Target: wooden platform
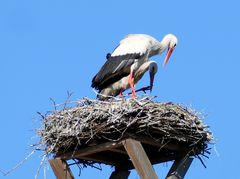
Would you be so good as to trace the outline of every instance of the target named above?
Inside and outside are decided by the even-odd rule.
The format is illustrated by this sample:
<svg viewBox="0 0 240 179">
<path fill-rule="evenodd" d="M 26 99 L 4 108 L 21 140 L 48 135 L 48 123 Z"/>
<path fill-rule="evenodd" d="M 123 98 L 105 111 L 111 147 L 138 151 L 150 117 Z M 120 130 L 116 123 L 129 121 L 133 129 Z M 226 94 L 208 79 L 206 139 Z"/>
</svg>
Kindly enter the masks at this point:
<svg viewBox="0 0 240 179">
<path fill-rule="evenodd" d="M 49 161 L 50 164 L 55 174 L 58 179 L 72 179 L 74 178 L 69 167 L 68 168 L 66 160 L 77 159 L 83 161 L 92 161 L 109 165 L 115 166 L 115 170 L 110 177 L 110 179 L 127 179 L 131 169 L 136 169 L 141 179 L 153 179 L 158 178 L 152 166 L 154 164 L 170 161 L 175 161 L 166 178 L 169 179 L 180 179 L 184 177 L 193 159 L 190 156 L 189 148 L 182 146 L 178 144 L 170 143 L 161 144 L 153 141 L 147 138 L 136 139 L 128 138 L 123 140 L 115 142 L 108 142 L 96 145 L 86 147 L 78 150 L 74 152 L 71 152 L 56 156 L 56 158 Z"/>
</svg>

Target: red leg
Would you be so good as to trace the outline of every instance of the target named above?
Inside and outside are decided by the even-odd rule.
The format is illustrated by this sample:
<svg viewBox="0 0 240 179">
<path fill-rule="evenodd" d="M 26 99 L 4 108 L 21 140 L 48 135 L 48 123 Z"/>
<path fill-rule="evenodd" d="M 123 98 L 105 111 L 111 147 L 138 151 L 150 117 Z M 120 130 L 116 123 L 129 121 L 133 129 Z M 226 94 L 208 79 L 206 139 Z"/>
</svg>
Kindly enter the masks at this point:
<svg viewBox="0 0 240 179">
<path fill-rule="evenodd" d="M 134 87 L 134 81 L 133 72 L 130 73 L 129 82 L 132 92 L 132 93 L 133 96 L 131 97 L 136 98 L 136 93 Z"/>
<path fill-rule="evenodd" d="M 122 97 L 123 97 L 123 93 L 122 92 L 123 90 L 121 88 L 119 96 Z"/>
<path fill-rule="evenodd" d="M 123 83 L 120 85 L 123 87 L 121 87 L 119 96 L 122 97 L 123 97 L 123 93 L 124 89 Z"/>
</svg>

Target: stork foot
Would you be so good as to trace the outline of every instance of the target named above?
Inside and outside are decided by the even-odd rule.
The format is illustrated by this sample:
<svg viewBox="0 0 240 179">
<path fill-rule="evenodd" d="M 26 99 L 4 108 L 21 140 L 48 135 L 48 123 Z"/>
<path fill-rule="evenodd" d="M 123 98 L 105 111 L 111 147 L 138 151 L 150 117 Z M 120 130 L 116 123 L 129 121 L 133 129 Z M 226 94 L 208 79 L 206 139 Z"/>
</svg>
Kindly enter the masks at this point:
<svg viewBox="0 0 240 179">
<path fill-rule="evenodd" d="M 136 97 L 136 94 L 132 94 L 132 99 L 136 99 L 137 95 Z"/>
<path fill-rule="evenodd" d="M 145 86 L 147 87 L 143 87 L 139 89 L 138 89 L 135 91 L 136 93 L 142 91 L 146 94 L 146 91 L 151 91 L 151 86 Z M 131 92 L 129 93 L 127 94 L 130 95 L 133 93 Z"/>
</svg>

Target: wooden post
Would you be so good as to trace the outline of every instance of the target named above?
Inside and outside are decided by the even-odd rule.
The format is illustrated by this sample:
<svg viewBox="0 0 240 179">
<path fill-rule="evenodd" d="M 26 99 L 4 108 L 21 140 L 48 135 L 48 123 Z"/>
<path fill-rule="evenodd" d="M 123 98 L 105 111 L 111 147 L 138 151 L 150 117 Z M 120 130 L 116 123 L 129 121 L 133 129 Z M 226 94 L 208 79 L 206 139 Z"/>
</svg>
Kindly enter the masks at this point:
<svg viewBox="0 0 240 179">
<path fill-rule="evenodd" d="M 49 160 L 49 162 L 52 168 L 57 179 L 74 179 L 74 178 L 70 169 L 67 163 L 66 162 L 66 161 L 56 158 L 56 159 Z"/>
<path fill-rule="evenodd" d="M 193 160 L 194 159 L 187 156 L 186 157 L 176 160 L 175 161 L 172 166 L 166 178 L 167 179 L 183 179 Z"/>
<path fill-rule="evenodd" d="M 123 144 L 131 160 L 139 175 L 141 179 L 156 179 L 158 178 L 150 162 L 148 157 L 143 148 L 140 142 L 132 139 L 125 139 L 127 140 L 123 141 Z"/>
</svg>

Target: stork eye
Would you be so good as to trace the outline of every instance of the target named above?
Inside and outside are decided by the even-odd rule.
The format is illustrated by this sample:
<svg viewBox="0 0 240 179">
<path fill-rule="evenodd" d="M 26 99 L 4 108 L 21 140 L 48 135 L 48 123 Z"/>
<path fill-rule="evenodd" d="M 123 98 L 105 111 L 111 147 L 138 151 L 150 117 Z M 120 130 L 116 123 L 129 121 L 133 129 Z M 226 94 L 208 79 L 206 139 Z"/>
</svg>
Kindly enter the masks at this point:
<svg viewBox="0 0 240 179">
<path fill-rule="evenodd" d="M 174 46 L 175 48 L 177 44 L 174 44 Z"/>
</svg>

